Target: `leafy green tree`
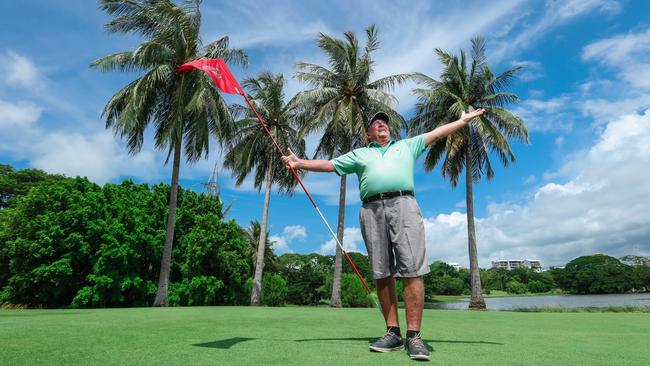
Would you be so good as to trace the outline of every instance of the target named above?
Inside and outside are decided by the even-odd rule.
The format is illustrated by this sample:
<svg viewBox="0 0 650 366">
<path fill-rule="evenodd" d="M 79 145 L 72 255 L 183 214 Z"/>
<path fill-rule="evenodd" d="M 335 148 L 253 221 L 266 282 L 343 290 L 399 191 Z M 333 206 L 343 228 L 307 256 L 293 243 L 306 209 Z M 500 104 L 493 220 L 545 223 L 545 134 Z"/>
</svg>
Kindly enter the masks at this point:
<svg viewBox="0 0 650 366">
<path fill-rule="evenodd" d="M 506 290 L 508 293 L 517 294 L 522 294 L 526 293 L 527 289 L 527 286 L 516 279 L 512 278 L 506 285 Z"/>
<path fill-rule="evenodd" d="M 541 293 L 549 291 L 551 289 L 549 286 L 542 282 L 537 280 L 532 280 L 528 282 L 527 287 L 528 292 L 535 293 Z"/>
<path fill-rule="evenodd" d="M 485 175 L 488 180 L 493 178 L 494 172 L 489 157 L 490 153 L 496 154 L 504 167 L 516 160 L 507 139 L 528 142 L 528 133 L 521 119 L 505 108 L 508 104 L 519 101 L 517 95 L 506 92 L 512 79 L 522 67 L 515 67 L 496 77 L 487 64 L 485 49 L 485 41 L 481 38 L 473 38 L 472 43 L 472 60 L 469 66 L 466 53 L 462 49 L 459 57 L 438 49 L 434 50 L 444 67 L 439 81 L 420 73 L 415 74 L 415 79 L 426 87 L 413 90 L 418 97 L 415 115 L 411 121 L 413 133 L 424 133 L 442 125 L 458 119 L 463 112 L 468 112 L 483 107 L 487 111 L 466 127 L 433 143 L 425 158 L 425 169 L 431 172 L 440 161 L 443 177 L 449 179 L 453 187 L 457 185 L 462 172 L 465 172 L 468 240 L 471 280 L 471 294 L 469 309 L 485 309 L 485 303 L 483 299 L 477 255 L 473 198 L 473 183 L 477 182 Z"/>
<path fill-rule="evenodd" d="M 239 127 L 236 136 L 232 141 L 232 147 L 225 157 L 224 166 L 232 170 L 238 186 L 242 184 L 247 176 L 254 171 L 254 185 L 259 191 L 265 184 L 265 194 L 257 253 L 253 285 L 251 293 L 251 305 L 256 306 L 260 305 L 262 293 L 262 282 L 267 235 L 268 214 L 272 184 L 276 184 L 281 192 L 291 193 L 297 182 L 289 170 L 284 167 L 276 148 L 266 133 L 259 125 L 255 112 L 249 106 L 235 105 L 231 107 L 237 116 L 244 117 L 237 122 Z M 299 138 L 296 128 L 295 113 L 284 101 L 284 88 L 286 81 L 280 73 L 276 75 L 265 72 L 256 77 L 244 80 L 242 86 L 251 92 L 253 105 L 280 146 L 292 148 L 299 154 L 304 154 L 305 144 L 303 139 Z"/>
<path fill-rule="evenodd" d="M 288 289 L 287 292 L 287 302 L 298 305 L 310 305 L 317 304 L 324 294 L 329 293 L 329 289 L 324 289 L 328 283 L 331 287 L 331 279 L 330 275 L 332 268 L 333 261 L 331 257 L 314 254 L 301 255 L 301 254 L 288 253 L 279 257 L 278 262 L 278 273 L 287 280 Z"/>
<path fill-rule="evenodd" d="M 556 285 L 558 287 L 564 290 L 567 290 L 569 286 L 569 278 L 568 280 L 567 274 L 564 268 L 551 267 L 548 271 L 549 275 L 552 277 L 553 281 Z"/>
<path fill-rule="evenodd" d="M 92 256 L 94 262 L 92 272 L 87 276 L 85 285 L 74 297 L 72 305 L 78 307 L 102 307 L 145 306 L 152 302 L 156 289 L 155 282 L 152 281 L 159 262 L 162 242 L 165 232 L 162 218 L 164 214 L 166 203 L 155 196 L 146 184 L 135 184 L 128 179 L 119 185 L 107 184 L 102 188 L 103 204 L 99 211 L 103 214 L 85 225 L 89 228 L 94 228 L 98 235 L 88 239 L 93 243 L 92 247 L 96 248 Z"/>
<path fill-rule="evenodd" d="M 354 33 L 350 31 L 344 33 L 345 38 L 342 40 L 320 33 L 316 41 L 319 48 L 326 54 L 330 67 L 301 62 L 296 65 L 297 69 L 295 76 L 313 88 L 299 93 L 292 102 L 304 117 L 303 134 L 315 131 L 324 131 L 313 158 L 333 158 L 365 144 L 365 123 L 372 113 L 385 110 L 390 116 L 390 127 L 394 137 L 399 135 L 399 130 L 404 124 L 404 119 L 392 108 L 396 103 L 396 98 L 387 92 L 395 86 L 407 80 L 409 75 L 394 75 L 371 81 L 374 62 L 370 54 L 379 48 L 379 44 L 376 27 L 372 25 L 366 29 L 367 40 L 365 46 L 362 50 Z M 341 249 L 337 246 L 330 306 L 341 307 L 340 282 L 342 258 Z M 345 215 L 346 176 L 342 176 L 340 182 L 337 238 L 342 244 L 343 238 Z"/>
<path fill-rule="evenodd" d="M 36 185 L 46 181 L 58 180 L 63 179 L 64 176 L 48 174 L 43 171 L 36 169 L 25 169 L 16 171 L 12 166 L 4 164 L 0 164 L 0 210 L 7 208 L 10 204 L 10 199 L 24 195 L 29 192 L 30 189 Z"/>
<path fill-rule="evenodd" d="M 546 290 L 541 292 L 544 292 L 552 290 L 556 288 L 557 288 L 557 284 L 555 282 L 553 277 L 550 272 L 546 271 L 538 273 L 536 272 L 533 273 L 532 280 L 540 282 L 545 289 L 546 287 Z"/>
<path fill-rule="evenodd" d="M 372 299 L 365 289 L 363 285 L 355 275 L 348 273 L 344 273 L 342 276 L 342 304 L 346 307 L 372 307 Z"/>
<path fill-rule="evenodd" d="M 634 266 L 631 268 L 632 274 L 633 279 L 634 277 L 634 286 L 636 291 L 641 292 L 650 292 L 650 267 L 646 266 Z"/>
<path fill-rule="evenodd" d="M 105 26 L 109 33 L 125 33 L 143 36 L 145 40 L 133 51 L 117 52 L 94 61 L 90 66 L 104 71 L 140 71 L 145 73 L 114 94 L 105 107 L 102 115 L 106 120 L 106 128 L 111 128 L 115 135 L 125 139 L 129 152 L 135 154 L 140 151 L 144 141 L 144 135 L 146 128 L 153 124 L 155 147 L 167 152 L 167 158 L 172 157 L 172 174 L 165 242 L 160 268 L 160 273 L 154 306 L 168 306 L 168 290 L 176 215 L 180 161 L 183 151 L 187 161 L 192 163 L 208 155 L 210 135 L 225 140 L 232 131 L 232 120 L 226 104 L 208 75 L 204 73 L 176 73 L 175 68 L 191 60 L 202 58 L 223 58 L 234 63 L 247 63 L 247 58 L 243 51 L 230 49 L 227 36 L 202 47 L 200 32 L 201 14 L 199 8 L 200 0 L 186 1 L 180 6 L 169 0 L 100 0 L 100 9 L 112 17 Z"/>
<path fill-rule="evenodd" d="M 12 199 L 12 205 L 0 211 L 0 254 L 3 260 L 0 287 L 0 303 L 24 304 L 30 307 L 107 307 L 144 306 L 153 300 L 156 292 L 155 278 L 158 273 L 164 238 L 166 233 L 164 220 L 170 188 L 162 183 L 151 188 L 145 184 L 135 184 L 128 180 L 118 184 L 107 184 L 102 188 L 84 179 L 61 178 L 54 180 L 46 180 L 30 189 L 27 193 Z M 252 272 L 247 239 L 242 229 L 233 221 L 223 222 L 223 206 L 219 199 L 179 188 L 179 209 L 175 239 L 178 243 L 172 264 L 170 304 L 181 305 L 241 304 L 246 302 L 244 284 Z"/>
<path fill-rule="evenodd" d="M 584 294 L 615 293 L 623 293 L 631 290 L 633 286 L 633 282 L 629 270 L 629 266 L 622 263 L 616 258 L 604 255 L 592 255 L 579 257 L 569 262 L 565 267 L 565 274 L 568 287 L 567 290 L 573 293 Z"/>
<path fill-rule="evenodd" d="M 260 222 L 256 220 L 252 220 L 249 227 L 244 230 L 246 234 L 250 249 L 251 260 L 253 264 L 253 268 L 255 268 L 257 259 L 257 251 L 260 238 L 261 228 Z M 278 257 L 274 252 L 272 247 L 274 243 L 269 240 L 269 231 L 267 230 L 266 236 L 264 262 L 264 267 L 266 270 L 274 273 L 277 272 L 277 263 Z"/>
<path fill-rule="evenodd" d="M 210 302 L 187 302 L 191 305 L 245 304 L 246 300 L 245 295 L 245 284 L 251 273 L 251 264 L 247 239 L 238 225 L 233 220 L 225 222 L 221 221 L 218 215 L 211 214 L 197 215 L 195 226 L 185 235 L 181 239 L 185 252 L 184 261 L 181 265 L 182 281 L 186 283 L 186 288 L 190 289 L 189 284 L 196 277 L 214 277 L 206 288 L 212 291 L 208 297 L 201 295 Z M 187 299 L 193 299 L 189 295 Z"/>
<path fill-rule="evenodd" d="M 463 293 L 466 287 L 462 274 L 453 267 L 443 262 L 435 261 L 429 266 L 430 272 L 424 276 L 423 281 L 424 279 L 425 292 L 430 300 L 432 299 L 434 294 L 447 295 L 459 295 Z"/>
<path fill-rule="evenodd" d="M 509 271 L 509 277 L 517 279 L 520 283 L 527 284 L 532 277 L 534 277 L 534 270 L 533 272 L 530 268 L 522 267 L 518 267 L 520 268 L 515 268 Z"/>
<path fill-rule="evenodd" d="M 263 283 L 262 302 L 268 306 L 283 306 L 286 304 L 287 288 L 287 281 L 283 278 L 277 274 L 273 274 L 269 272 L 264 273 Z"/>
<path fill-rule="evenodd" d="M 62 179 L 47 185 L 39 185 L 32 188 L 29 193 L 22 197 L 10 208 L 3 211 L 3 232 L 8 258 L 9 276 L 2 292 L 2 301 L 34 307 L 39 306 L 50 308 L 69 304 L 79 289 L 85 284 L 86 278 L 92 271 L 94 257 L 98 244 L 95 238 L 101 238 L 105 228 L 101 223 L 103 199 L 100 187 L 82 178 L 75 179 Z"/>
<path fill-rule="evenodd" d="M 11 234 L 6 227 L 8 218 L 6 209 L 10 207 L 18 198 L 28 193 L 34 186 L 51 181 L 63 179 L 63 176 L 48 174 L 40 170 L 32 169 L 15 170 L 12 166 L 5 164 L 0 164 L 0 290 L 5 286 L 10 275 L 9 266 L 9 250 L 7 242 Z M 2 296 L 0 293 L 0 304 L 2 301 Z"/>
<path fill-rule="evenodd" d="M 183 283 L 187 300 L 187 305 L 193 306 L 202 305 L 212 305 L 217 303 L 218 293 L 224 286 L 224 282 L 212 276 L 199 275 L 186 279 Z"/>
<path fill-rule="evenodd" d="M 506 291 L 506 285 L 510 277 L 509 271 L 503 268 L 492 268 L 488 270 L 491 274 L 490 282 L 486 283 L 487 287 L 492 290 Z"/>
<path fill-rule="evenodd" d="M 374 279 L 373 272 L 368 259 L 368 256 L 358 252 L 349 252 L 348 254 L 350 258 L 357 268 L 357 269 L 361 274 L 368 285 L 372 290 L 374 283 Z M 347 273 L 356 274 L 348 262 L 344 260 L 343 265 L 342 272 Z"/>
</svg>

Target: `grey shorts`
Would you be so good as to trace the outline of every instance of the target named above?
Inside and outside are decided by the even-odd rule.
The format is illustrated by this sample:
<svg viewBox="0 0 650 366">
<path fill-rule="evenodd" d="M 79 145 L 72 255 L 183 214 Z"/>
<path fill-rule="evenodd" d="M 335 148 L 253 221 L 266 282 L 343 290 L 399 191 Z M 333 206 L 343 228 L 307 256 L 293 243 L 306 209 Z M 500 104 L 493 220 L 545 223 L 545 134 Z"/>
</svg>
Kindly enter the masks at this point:
<svg viewBox="0 0 650 366">
<path fill-rule="evenodd" d="M 396 197 L 364 203 L 360 211 L 361 232 L 364 239 L 375 280 L 392 276 L 401 277 L 417 277 L 430 273 L 426 256 L 425 245 L 424 226 L 419 207 L 414 197 L 410 196 L 400 196 Z"/>
</svg>

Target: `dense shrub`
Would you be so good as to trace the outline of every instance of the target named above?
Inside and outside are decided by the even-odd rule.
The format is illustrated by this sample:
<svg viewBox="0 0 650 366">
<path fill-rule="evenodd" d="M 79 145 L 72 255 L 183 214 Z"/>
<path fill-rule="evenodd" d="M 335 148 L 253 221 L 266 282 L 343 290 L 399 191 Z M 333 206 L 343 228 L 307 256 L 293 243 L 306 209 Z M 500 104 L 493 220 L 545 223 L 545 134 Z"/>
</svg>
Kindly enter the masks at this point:
<svg viewBox="0 0 650 366">
<path fill-rule="evenodd" d="M 268 306 L 283 306 L 286 304 L 287 288 L 287 281 L 277 274 L 265 273 L 262 283 L 262 303 Z"/>
<path fill-rule="evenodd" d="M 522 294 L 526 293 L 527 289 L 526 285 L 518 281 L 513 279 L 506 284 L 506 290 L 508 293 L 517 294 Z"/>
<path fill-rule="evenodd" d="M 155 295 L 165 235 L 169 186 L 162 184 L 151 186 L 125 181 L 120 184 L 107 184 L 101 187 L 83 178 L 50 177 L 44 173 L 17 174 L 0 166 L 0 200 L 4 206 L 0 211 L 0 303 L 21 304 L 31 307 L 113 307 L 150 305 Z M 201 195 L 189 190 L 179 189 L 178 204 L 170 278 L 170 303 L 180 305 L 240 304 L 248 302 L 244 287 L 252 269 L 250 251 L 244 231 L 233 221 L 223 222 L 222 203 L 218 198 Z M 29 189 L 13 184 L 24 180 Z"/>
<path fill-rule="evenodd" d="M 348 273 L 343 273 L 341 280 L 341 294 L 342 292 L 341 301 L 344 307 L 372 307 L 372 300 L 362 283 L 356 275 Z"/>
<path fill-rule="evenodd" d="M 535 293 L 540 293 L 549 291 L 550 289 L 547 285 L 540 281 L 534 280 L 530 280 L 528 284 L 527 287 L 528 292 Z"/>
</svg>

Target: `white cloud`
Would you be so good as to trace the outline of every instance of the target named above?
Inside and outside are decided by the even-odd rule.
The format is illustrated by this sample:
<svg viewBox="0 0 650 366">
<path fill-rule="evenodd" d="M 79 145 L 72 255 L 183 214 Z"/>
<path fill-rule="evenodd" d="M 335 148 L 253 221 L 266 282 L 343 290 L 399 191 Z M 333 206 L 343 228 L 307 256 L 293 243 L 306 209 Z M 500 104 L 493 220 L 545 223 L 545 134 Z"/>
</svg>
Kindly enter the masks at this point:
<svg viewBox="0 0 650 366">
<path fill-rule="evenodd" d="M 142 152 L 134 156 L 129 156 L 108 131 L 102 131 L 97 133 L 86 135 L 75 133 L 55 132 L 43 136 L 42 140 L 34 144 L 30 164 L 34 167 L 53 173 L 60 173 L 70 176 L 85 176 L 97 183 L 102 184 L 122 176 L 135 176 L 150 180 L 158 175 L 154 154 L 147 151 Z"/>
<path fill-rule="evenodd" d="M 529 175 L 528 177 L 524 179 L 523 183 L 526 184 L 531 184 L 535 182 L 536 182 L 536 177 L 533 175 Z"/>
<path fill-rule="evenodd" d="M 619 70 L 619 78 L 627 82 L 637 88 L 650 88 L 650 28 L 644 31 L 633 33 L 621 34 L 597 41 L 590 44 L 583 48 L 582 55 L 582 60 L 597 61 L 602 64 Z"/>
<path fill-rule="evenodd" d="M 565 96 L 559 96 L 547 100 L 535 99 L 526 99 L 511 109 L 511 111 L 523 119 L 530 133 L 531 132 L 569 132 L 573 129 L 574 117 L 573 106 L 569 97 Z"/>
<path fill-rule="evenodd" d="M 71 103 L 58 90 L 59 85 L 51 83 L 46 87 L 43 82 L 47 77 L 43 71 L 36 68 L 35 63 L 26 56 L 9 51 L 4 55 L 0 55 L 6 66 L 0 73 L 0 87 L 19 87 L 27 89 L 26 93 L 5 93 L 12 99 L 0 99 L 0 151 L 17 160 L 27 161 L 31 166 L 52 173 L 60 173 L 72 176 L 85 176 L 92 180 L 101 184 L 124 177 L 134 177 L 146 180 L 157 180 L 170 177 L 163 166 L 164 154 L 154 150 L 152 139 L 147 139 L 141 152 L 133 156 L 128 154 L 124 144 L 103 128 L 103 124 L 97 117 L 91 118 L 86 117 L 77 103 Z M 74 124 L 56 122 L 68 119 L 74 121 Z M 211 166 L 207 162 L 206 172 L 210 172 Z M 199 168 L 186 171 L 200 171 Z"/>
<path fill-rule="evenodd" d="M 35 105 L 33 103 L 25 102 L 14 103 L 6 101 L 0 100 L 0 129 L 19 128 L 24 128 L 29 126 L 38 120 L 43 110 L 42 108 Z"/>
<path fill-rule="evenodd" d="M 301 241 L 307 238 L 306 229 L 304 226 L 300 225 L 294 225 L 292 226 L 286 226 L 283 231 L 283 236 L 288 239 L 287 240 L 291 241 L 296 239 Z"/>
<path fill-rule="evenodd" d="M 628 254 L 650 255 L 650 200 L 650 186 L 646 184 L 650 177 L 650 171 L 639 167 L 650 166 L 650 109 L 641 115 L 629 114 L 612 121 L 605 128 L 597 142 L 583 155 L 577 155 L 566 163 L 573 174 L 567 182 L 551 182 L 537 189 L 533 199 L 523 204 L 502 203 L 489 205 L 487 216 L 476 219 L 480 266 L 490 266 L 490 259 L 505 258 L 539 258 L 544 265 L 561 265 L 578 256 L 601 252 L 616 256 Z M 467 265 L 468 261 L 466 253 L 467 240 L 465 213 L 454 212 L 425 219 L 429 260 L 440 259 Z"/>
<path fill-rule="evenodd" d="M 36 89 L 40 89 L 44 81 L 44 76 L 32 61 L 27 58 L 12 51 L 8 51 L 4 55 L 0 55 L 0 63 L 1 61 L 3 66 L 2 77 L 2 81 L 10 86 Z"/>
<path fill-rule="evenodd" d="M 586 99 L 582 101 L 577 102 L 577 105 L 580 109 L 583 115 L 593 117 L 598 124 L 603 124 L 612 119 L 616 118 L 621 115 L 622 111 L 639 112 L 650 107 L 650 93 L 637 92 L 631 95 L 627 93 L 621 94 L 622 98 L 615 96 L 611 98 L 604 98 L 598 97 Z"/>
<path fill-rule="evenodd" d="M 360 252 L 366 254 L 365 246 L 361 232 L 360 228 L 356 227 L 345 227 L 342 244 L 346 252 Z M 335 254 L 337 244 L 334 237 L 321 245 L 319 250 L 320 254 L 325 255 L 331 255 Z"/>
<path fill-rule="evenodd" d="M 523 67 L 517 74 L 519 80 L 524 81 L 531 81 L 540 78 L 544 76 L 542 65 L 539 61 L 526 60 L 522 60 L 520 61 L 513 61 L 509 64 L 513 67 L 517 67 L 519 66 Z"/>
<path fill-rule="evenodd" d="M 285 47 L 289 44 L 313 39 L 318 32 L 331 32 L 327 25 L 320 19 L 316 17 L 306 17 L 305 14 L 312 11 L 308 5 L 293 2 L 279 1 L 274 2 L 272 7 L 267 2 L 254 1 L 242 1 L 235 3 L 222 3 L 217 7 L 213 7 L 208 4 L 202 5 L 202 13 L 204 18 L 212 20 L 203 24 L 208 33 L 214 33 L 214 36 L 205 37 L 210 40 L 222 36 L 222 32 L 228 34 L 233 44 L 237 47 L 243 47 L 270 46 Z M 219 33 L 213 30 L 213 24 L 218 26 Z"/>
<path fill-rule="evenodd" d="M 596 9 L 602 12 L 613 14 L 618 13 L 621 9 L 620 5 L 617 1 L 609 0 L 572 0 L 566 1 L 553 1 L 547 2 L 547 7 L 556 10 L 557 19 L 566 19 L 574 17 Z"/>
<path fill-rule="evenodd" d="M 286 239 L 280 236 L 271 235 L 268 240 L 272 243 L 272 247 L 275 254 L 280 255 L 287 253 L 293 253 L 293 250 L 290 249 L 286 240 Z"/>
<path fill-rule="evenodd" d="M 610 68 L 616 72 L 616 78 L 612 80 L 600 79 L 589 80 L 581 85 L 581 90 L 584 95 L 577 103 L 583 114 L 594 118 L 598 124 L 602 125 L 613 119 L 618 118 L 622 112 L 630 113 L 634 112 L 639 113 L 650 107 L 650 27 L 643 30 L 616 35 L 596 41 L 584 47 L 582 51 L 582 61 L 591 61 L 597 63 L 598 75 L 603 74 L 603 69 Z"/>
<path fill-rule="evenodd" d="M 406 12 L 401 4 L 394 4 L 392 9 L 375 8 L 377 23 L 380 27 L 382 48 L 376 52 L 377 65 L 376 70 L 377 78 L 389 75 L 417 71 L 422 72 L 434 78 L 438 77 L 442 67 L 433 50 L 439 48 L 454 53 L 467 44 L 470 38 L 484 32 L 513 14 L 522 1 L 509 1 L 493 2 L 490 7 L 483 7 L 480 12 L 467 13 L 466 8 L 472 8 L 473 4 L 465 4 L 461 7 L 447 7 L 444 12 L 436 12 L 433 5 L 428 2 L 417 2 L 409 6 L 410 11 Z M 403 112 L 410 110 L 416 101 L 416 97 L 410 93 L 415 84 L 407 83 L 393 92 L 400 102 L 396 110 Z M 433 14 L 430 16 L 423 16 L 423 14 Z"/>
<path fill-rule="evenodd" d="M 307 238 L 307 234 L 305 226 L 300 225 L 291 225 L 289 226 L 285 226 L 281 234 L 277 235 L 271 235 L 269 239 L 273 244 L 273 250 L 278 254 L 293 253 L 293 250 L 288 246 L 295 241 L 299 242 L 303 242 Z"/>
<path fill-rule="evenodd" d="M 583 60 L 597 60 L 611 66 L 622 66 L 629 61 L 640 57 L 646 59 L 648 58 L 647 51 L 650 50 L 650 29 L 641 32 L 635 33 L 620 34 L 594 42 L 584 47 L 582 53 Z"/>
<path fill-rule="evenodd" d="M 480 34 L 512 15 L 524 0 L 509 0 L 492 2 L 490 7 L 483 7 L 481 12 L 467 13 L 466 9 L 482 4 L 477 1 L 460 5 L 442 5 L 424 1 L 413 1 L 407 6 L 397 3 L 369 1 L 351 2 L 342 0 L 325 3 L 277 1 L 270 7 L 266 2 L 247 1 L 213 7 L 208 4 L 203 5 L 204 19 L 211 19 L 209 23 L 204 21 L 205 39 L 211 40 L 228 33 L 233 47 L 242 47 L 257 57 L 257 62 L 246 72 L 250 77 L 262 70 L 272 69 L 276 72 L 281 72 L 288 78 L 287 99 L 306 87 L 292 78 L 295 63 L 299 61 L 328 65 L 324 53 L 317 48 L 315 40 L 319 32 L 341 39 L 345 31 L 352 30 L 362 46 L 366 38 L 364 29 L 371 24 L 376 24 L 379 31 L 380 49 L 373 54 L 375 62 L 375 73 L 371 78 L 376 79 L 389 75 L 418 71 L 437 77 L 441 67 L 433 52 L 433 48 L 456 50 L 475 35 Z M 409 83 L 393 91 L 399 102 L 397 109 L 403 113 L 409 111 L 416 99 L 410 94 L 413 84 Z"/>
<path fill-rule="evenodd" d="M 545 5 L 544 14 L 540 17 L 529 22 L 521 24 L 517 27 L 511 27 L 512 31 L 505 34 L 503 38 L 495 42 L 495 45 L 491 54 L 491 59 L 496 60 L 500 60 L 531 46 L 535 42 L 540 39 L 551 29 L 557 27 L 566 23 L 577 17 L 596 11 L 606 14 L 615 14 L 620 10 L 620 6 L 617 1 L 609 0 L 569 0 L 559 1 L 547 0 Z M 516 36 L 512 37 L 511 33 L 516 33 Z"/>
</svg>

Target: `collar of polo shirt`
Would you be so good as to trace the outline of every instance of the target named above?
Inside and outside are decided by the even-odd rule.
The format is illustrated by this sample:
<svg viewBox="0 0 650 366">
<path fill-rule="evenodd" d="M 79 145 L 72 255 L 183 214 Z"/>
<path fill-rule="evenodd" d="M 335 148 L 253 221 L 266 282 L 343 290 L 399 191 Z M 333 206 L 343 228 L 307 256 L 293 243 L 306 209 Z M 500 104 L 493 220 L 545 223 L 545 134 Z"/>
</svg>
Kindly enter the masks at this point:
<svg viewBox="0 0 650 366">
<path fill-rule="evenodd" d="M 367 144 L 367 147 L 376 147 L 381 148 L 382 146 L 378 143 L 374 141 L 372 141 Z M 395 143 L 395 141 L 394 140 L 390 140 L 386 145 L 385 147 L 387 147 Z"/>
</svg>

